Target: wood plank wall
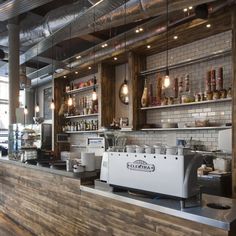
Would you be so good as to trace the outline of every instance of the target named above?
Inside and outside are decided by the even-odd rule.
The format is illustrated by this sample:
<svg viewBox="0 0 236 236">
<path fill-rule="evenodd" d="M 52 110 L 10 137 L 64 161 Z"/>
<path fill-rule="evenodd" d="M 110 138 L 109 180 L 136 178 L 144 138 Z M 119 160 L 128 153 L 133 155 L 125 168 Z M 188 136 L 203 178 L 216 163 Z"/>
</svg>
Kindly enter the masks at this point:
<svg viewBox="0 0 236 236">
<path fill-rule="evenodd" d="M 80 180 L 52 174 L 10 164 L 1 162 L 0 169 L 0 210 L 13 220 L 28 230 L 33 234 L 44 236 L 66 236 L 85 235 L 94 236 L 98 235 L 105 236 L 109 236 L 113 235 L 120 236 L 133 236 L 137 235 L 142 236 L 208 236 L 212 235 L 217 236 L 235 236 L 235 234 L 201 224 L 160 213 L 116 200 L 94 194 L 84 190 L 80 190 Z"/>
</svg>

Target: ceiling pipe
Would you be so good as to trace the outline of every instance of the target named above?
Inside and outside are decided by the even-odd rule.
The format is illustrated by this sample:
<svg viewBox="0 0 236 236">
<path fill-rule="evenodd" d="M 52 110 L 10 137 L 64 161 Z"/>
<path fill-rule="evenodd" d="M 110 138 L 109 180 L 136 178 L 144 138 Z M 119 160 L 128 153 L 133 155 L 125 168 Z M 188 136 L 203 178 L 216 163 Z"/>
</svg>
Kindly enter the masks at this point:
<svg viewBox="0 0 236 236">
<path fill-rule="evenodd" d="M 91 5 L 88 1 L 82 2 L 84 1 L 77 1 L 76 3 L 65 5 L 58 8 L 49 12 L 42 20 L 42 21 L 35 25 L 28 28 L 23 28 L 20 32 L 20 38 L 21 46 L 29 46 L 39 42 L 55 32 L 66 25 L 75 20 L 78 16 L 82 15 L 84 11 L 90 7 Z M 8 32 L 3 32 L 5 33 L 0 34 L 0 45 L 3 46 L 8 46 Z"/>
<path fill-rule="evenodd" d="M 126 47 L 130 50 L 134 48 L 143 45 L 145 41 L 145 43 L 150 43 L 150 39 L 166 31 L 166 19 L 165 15 L 164 15 L 139 26 L 146 30 L 140 34 L 135 34 L 133 29 L 129 30 L 126 34 Z M 95 46 L 95 56 L 96 63 L 111 57 L 124 53 L 125 49 L 124 34 L 121 34 L 107 41 L 108 47 L 104 48 L 101 47 L 102 44 Z M 80 53 L 81 58 L 75 60 L 75 56 L 63 61 L 63 63 L 68 65 L 62 73 L 58 73 L 55 77 L 59 77 L 70 73 L 70 67 L 74 68 L 79 66 L 84 67 L 89 66 L 94 59 L 94 49 L 92 48 Z M 184 23 L 189 22 L 197 17 L 193 14 L 171 22 L 169 26 L 172 28 Z M 229 5 L 225 2 L 224 4 L 215 5 L 210 11 L 210 15 L 223 8 Z M 50 73 L 51 65 L 41 69 L 44 71 L 48 71 Z M 31 79 L 35 79 L 32 76 Z M 40 76 L 42 74 L 39 72 Z"/>
<path fill-rule="evenodd" d="M 28 46 L 37 43 L 48 36 L 52 34 L 59 29 L 64 27 L 77 18 L 83 13 L 85 9 L 89 7 L 89 3 L 85 6 L 81 4 L 82 0 L 73 4 L 63 6 L 48 13 L 44 18 L 42 22 L 35 26 L 30 28 L 21 30 L 20 35 L 21 46 Z M 164 14 L 166 10 L 166 0 L 128 0 L 126 8 L 127 16 L 126 22 L 129 23 L 152 17 L 159 15 Z M 124 24 L 124 13 L 125 15 L 124 4 L 110 13 L 103 16 L 96 21 L 96 31 L 107 29 L 111 27 L 116 27 Z M 172 0 L 169 4 L 170 12 L 178 10 L 190 6 L 195 6 L 204 3 L 209 3 L 217 0 Z M 72 28 L 72 37 L 77 37 L 81 35 L 85 35 L 93 32 L 93 24 L 86 24 L 86 26 L 82 27 L 78 24 L 74 24 L 74 28 Z M 8 37 L 6 33 L 0 35 L 0 45 L 4 46 L 8 46 Z M 83 21 L 89 21 L 90 15 L 85 13 Z M 66 35 L 56 42 L 58 43 L 64 40 L 70 36 Z M 93 4 L 97 3 L 99 1 L 89 1 Z"/>
</svg>

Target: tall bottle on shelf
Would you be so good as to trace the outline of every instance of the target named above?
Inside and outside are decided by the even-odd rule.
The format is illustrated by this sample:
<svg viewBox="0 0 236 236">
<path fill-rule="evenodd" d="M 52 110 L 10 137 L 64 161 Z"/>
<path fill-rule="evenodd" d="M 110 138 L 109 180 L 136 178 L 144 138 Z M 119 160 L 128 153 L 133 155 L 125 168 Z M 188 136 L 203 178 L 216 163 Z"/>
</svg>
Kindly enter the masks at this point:
<svg viewBox="0 0 236 236">
<path fill-rule="evenodd" d="M 141 99 L 141 106 L 143 107 L 147 107 L 148 105 L 148 92 L 147 81 L 145 78 L 145 82 L 143 92 Z"/>
</svg>

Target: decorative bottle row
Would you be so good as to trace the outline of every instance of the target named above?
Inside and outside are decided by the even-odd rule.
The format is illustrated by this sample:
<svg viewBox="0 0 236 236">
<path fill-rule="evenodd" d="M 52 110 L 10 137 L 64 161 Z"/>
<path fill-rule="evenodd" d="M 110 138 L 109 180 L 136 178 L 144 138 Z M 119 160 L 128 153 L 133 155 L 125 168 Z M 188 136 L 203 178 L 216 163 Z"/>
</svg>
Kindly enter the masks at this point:
<svg viewBox="0 0 236 236">
<path fill-rule="evenodd" d="M 82 121 L 74 122 L 68 122 L 62 127 L 62 131 L 64 132 L 73 131 L 71 132 L 78 131 L 83 131 L 98 130 L 98 120 L 80 120 Z"/>
</svg>

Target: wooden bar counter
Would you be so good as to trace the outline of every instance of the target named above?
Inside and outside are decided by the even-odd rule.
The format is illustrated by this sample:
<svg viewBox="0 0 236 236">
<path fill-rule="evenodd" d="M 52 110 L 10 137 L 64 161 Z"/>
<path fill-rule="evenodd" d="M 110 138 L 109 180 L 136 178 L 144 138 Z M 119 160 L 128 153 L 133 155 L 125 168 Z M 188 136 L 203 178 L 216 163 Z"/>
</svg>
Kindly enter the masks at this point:
<svg viewBox="0 0 236 236">
<path fill-rule="evenodd" d="M 201 207 L 188 208 L 181 210 L 174 200 L 151 199 L 132 196 L 126 193 L 113 193 L 94 189 L 90 187 L 82 186 L 79 178 L 74 178 L 71 173 L 27 165 L 13 161 L 4 160 L 0 160 L 0 202 L 1 212 L 27 230 L 33 235 L 44 235 L 48 236 L 55 235 L 71 236 L 69 235 L 114 235 L 125 236 L 129 235 L 172 236 L 187 236 L 191 235 L 196 236 L 208 236 L 212 235 L 217 236 L 236 236 L 236 200 L 207 195 L 203 195 L 203 203 Z M 217 210 L 209 208 L 205 205 L 210 202 L 214 202 L 228 205 L 232 208 L 228 210 Z"/>
</svg>

